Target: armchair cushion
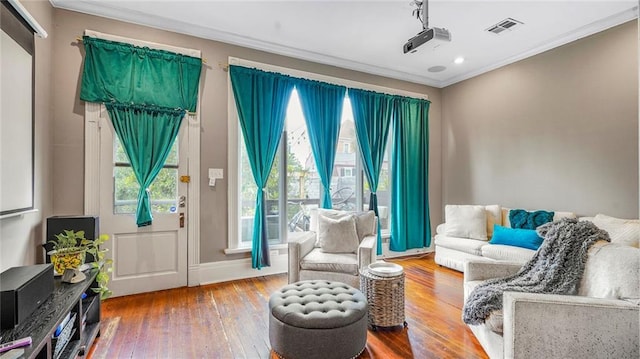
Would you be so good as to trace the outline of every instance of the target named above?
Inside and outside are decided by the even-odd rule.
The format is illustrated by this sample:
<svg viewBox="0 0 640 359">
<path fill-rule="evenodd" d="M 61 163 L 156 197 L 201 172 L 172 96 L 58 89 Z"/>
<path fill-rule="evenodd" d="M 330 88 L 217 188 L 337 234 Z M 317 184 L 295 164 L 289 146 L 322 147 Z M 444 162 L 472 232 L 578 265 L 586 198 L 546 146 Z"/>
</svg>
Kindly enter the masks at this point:
<svg viewBox="0 0 640 359">
<path fill-rule="evenodd" d="M 356 223 L 356 227 L 359 243 L 367 236 L 376 233 L 376 220 L 374 211 L 370 210 L 371 211 L 359 212 L 353 214 Z"/>
<path fill-rule="evenodd" d="M 358 266 L 357 255 L 354 253 L 328 253 L 324 252 L 319 248 L 314 248 L 311 252 L 304 257 L 300 262 L 300 268 L 304 270 L 308 270 L 328 272 L 335 272 L 353 275 L 358 275 Z"/>
<path fill-rule="evenodd" d="M 337 218 L 332 218 L 321 213 L 318 213 L 318 241 L 323 252 L 330 253 L 355 253 L 359 245 L 359 241 L 356 226 L 356 222 L 354 216 L 349 213 Z"/>
</svg>

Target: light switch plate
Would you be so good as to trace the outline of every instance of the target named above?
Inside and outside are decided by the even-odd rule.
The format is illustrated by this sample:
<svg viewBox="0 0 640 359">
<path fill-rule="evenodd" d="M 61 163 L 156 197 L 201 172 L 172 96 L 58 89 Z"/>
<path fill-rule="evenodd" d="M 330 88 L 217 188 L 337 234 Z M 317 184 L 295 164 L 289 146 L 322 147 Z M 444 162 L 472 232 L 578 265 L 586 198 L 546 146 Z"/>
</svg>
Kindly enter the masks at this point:
<svg viewBox="0 0 640 359">
<path fill-rule="evenodd" d="M 209 171 L 209 178 L 222 179 L 223 177 L 223 169 L 217 168 L 210 168 Z"/>
</svg>

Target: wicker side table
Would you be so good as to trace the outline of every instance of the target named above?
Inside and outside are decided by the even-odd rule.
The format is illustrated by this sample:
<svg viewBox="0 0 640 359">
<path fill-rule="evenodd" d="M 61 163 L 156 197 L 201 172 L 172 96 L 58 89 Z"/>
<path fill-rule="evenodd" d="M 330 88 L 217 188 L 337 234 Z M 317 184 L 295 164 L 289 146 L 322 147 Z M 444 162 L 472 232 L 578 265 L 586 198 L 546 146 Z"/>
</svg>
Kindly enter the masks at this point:
<svg viewBox="0 0 640 359">
<path fill-rule="evenodd" d="M 368 302 L 368 323 L 371 329 L 375 331 L 379 328 L 387 328 L 406 327 L 404 308 L 405 297 L 404 292 L 404 282 L 405 276 L 404 272 L 394 276 L 380 276 L 373 273 L 368 269 L 363 269 L 360 273 L 360 287 Z"/>
</svg>

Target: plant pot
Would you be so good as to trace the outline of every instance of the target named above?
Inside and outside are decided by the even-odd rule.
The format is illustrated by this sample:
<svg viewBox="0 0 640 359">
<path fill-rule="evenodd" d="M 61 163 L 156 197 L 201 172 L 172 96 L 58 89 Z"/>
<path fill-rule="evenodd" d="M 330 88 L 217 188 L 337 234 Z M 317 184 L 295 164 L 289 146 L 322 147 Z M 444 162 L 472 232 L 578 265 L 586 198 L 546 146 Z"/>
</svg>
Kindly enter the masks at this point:
<svg viewBox="0 0 640 359">
<path fill-rule="evenodd" d="M 67 251 L 58 253 L 57 251 L 52 251 L 48 253 L 54 266 L 54 271 L 58 274 L 63 274 L 66 269 L 76 269 L 83 265 L 85 261 L 86 249 L 80 249 L 73 251 Z"/>
</svg>

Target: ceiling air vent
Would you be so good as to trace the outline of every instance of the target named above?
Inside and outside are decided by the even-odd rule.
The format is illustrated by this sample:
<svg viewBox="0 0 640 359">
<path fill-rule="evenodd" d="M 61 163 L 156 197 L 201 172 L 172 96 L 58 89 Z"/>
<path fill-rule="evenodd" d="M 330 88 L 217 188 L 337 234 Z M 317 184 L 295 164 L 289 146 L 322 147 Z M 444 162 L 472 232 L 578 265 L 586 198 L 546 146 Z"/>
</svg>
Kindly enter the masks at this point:
<svg viewBox="0 0 640 359">
<path fill-rule="evenodd" d="M 513 30 L 521 25 L 523 25 L 523 22 L 521 22 L 512 18 L 508 18 L 488 28 L 486 31 L 496 34 L 499 34 L 506 30 Z"/>
</svg>

